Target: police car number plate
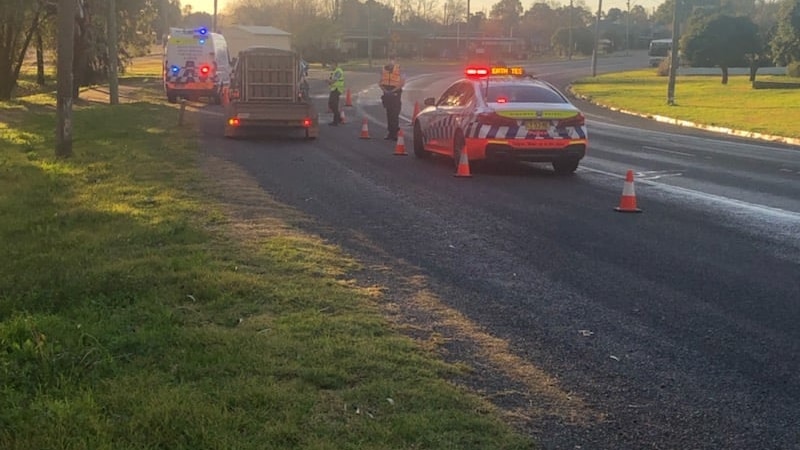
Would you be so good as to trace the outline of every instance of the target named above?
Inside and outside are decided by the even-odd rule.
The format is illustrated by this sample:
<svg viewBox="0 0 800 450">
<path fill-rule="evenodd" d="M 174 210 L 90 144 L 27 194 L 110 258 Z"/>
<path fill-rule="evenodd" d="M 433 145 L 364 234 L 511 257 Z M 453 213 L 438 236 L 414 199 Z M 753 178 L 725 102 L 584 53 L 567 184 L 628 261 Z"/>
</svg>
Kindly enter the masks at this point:
<svg viewBox="0 0 800 450">
<path fill-rule="evenodd" d="M 529 130 L 544 130 L 548 129 L 549 125 L 549 121 L 543 120 L 526 120 L 524 123 L 525 128 Z"/>
</svg>

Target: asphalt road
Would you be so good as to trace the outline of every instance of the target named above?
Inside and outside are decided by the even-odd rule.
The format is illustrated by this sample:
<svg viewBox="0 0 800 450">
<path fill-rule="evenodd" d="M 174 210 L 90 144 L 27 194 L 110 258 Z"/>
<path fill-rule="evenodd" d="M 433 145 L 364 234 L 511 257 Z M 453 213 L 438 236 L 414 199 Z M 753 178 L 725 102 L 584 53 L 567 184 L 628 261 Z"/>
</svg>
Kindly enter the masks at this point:
<svg viewBox="0 0 800 450">
<path fill-rule="evenodd" d="M 418 340 L 437 343 L 443 359 L 468 364 L 473 370 L 457 381 L 474 389 L 508 412 L 511 422 L 549 449 L 800 449 L 800 211 L 800 149 L 673 127 L 604 111 L 578 101 L 589 117 L 590 153 L 574 176 L 555 176 L 549 166 L 473 167 L 473 178 L 455 178 L 451 161 L 393 156 L 394 143 L 382 140 L 386 124 L 374 85 L 376 74 L 349 72 L 346 77 L 354 95 L 354 107 L 345 109 L 351 124 L 322 130 L 318 141 L 279 137 L 248 141 L 222 139 L 222 120 L 213 106 L 202 115 L 201 138 L 206 151 L 241 167 L 271 195 L 314 219 L 301 225 L 362 260 L 366 269 L 354 275 L 362 284 L 377 284 L 386 288 L 382 304 L 389 318 Z M 410 117 L 414 101 L 437 95 L 459 72 L 459 68 L 410 67 L 403 116 Z M 589 73 L 589 60 L 536 65 L 531 69 L 559 85 Z M 636 195 L 643 214 L 616 213 L 627 169 L 636 171 Z M 597 72 L 647 65 L 632 57 L 600 59 Z M 362 117 L 368 117 L 371 140 L 358 139 Z M 320 80 L 312 86 L 325 112 L 324 87 Z M 410 127 L 406 127 L 406 142 L 410 151 Z"/>
</svg>

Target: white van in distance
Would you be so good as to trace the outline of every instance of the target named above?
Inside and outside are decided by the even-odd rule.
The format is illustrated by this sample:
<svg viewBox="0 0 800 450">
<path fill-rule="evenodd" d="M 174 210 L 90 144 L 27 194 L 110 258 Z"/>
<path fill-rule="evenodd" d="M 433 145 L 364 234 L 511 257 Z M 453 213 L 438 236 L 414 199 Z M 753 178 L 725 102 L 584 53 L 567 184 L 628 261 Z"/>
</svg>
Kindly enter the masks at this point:
<svg viewBox="0 0 800 450">
<path fill-rule="evenodd" d="M 163 76 L 165 92 L 169 102 L 175 103 L 179 97 L 191 100 L 197 100 L 202 97 L 208 98 L 215 104 L 220 103 L 223 89 L 230 84 L 230 60 L 225 39 L 221 34 L 209 32 L 207 28 L 203 27 L 195 29 L 186 29 L 172 28 L 164 52 Z"/>
</svg>

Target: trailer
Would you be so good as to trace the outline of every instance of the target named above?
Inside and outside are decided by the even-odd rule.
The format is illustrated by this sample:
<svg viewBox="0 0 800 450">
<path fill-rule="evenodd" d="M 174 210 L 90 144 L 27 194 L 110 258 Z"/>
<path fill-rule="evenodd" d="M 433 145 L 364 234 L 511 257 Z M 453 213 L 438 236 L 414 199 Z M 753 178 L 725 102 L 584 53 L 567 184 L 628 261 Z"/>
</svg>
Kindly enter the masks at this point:
<svg viewBox="0 0 800 450">
<path fill-rule="evenodd" d="M 299 56 L 293 51 L 264 47 L 250 47 L 239 52 L 233 74 L 230 87 L 223 98 L 226 116 L 225 137 L 241 137 L 257 135 L 276 130 L 302 130 L 307 139 L 316 139 L 319 133 L 319 116 L 308 93 L 306 81 L 301 73 Z"/>
</svg>

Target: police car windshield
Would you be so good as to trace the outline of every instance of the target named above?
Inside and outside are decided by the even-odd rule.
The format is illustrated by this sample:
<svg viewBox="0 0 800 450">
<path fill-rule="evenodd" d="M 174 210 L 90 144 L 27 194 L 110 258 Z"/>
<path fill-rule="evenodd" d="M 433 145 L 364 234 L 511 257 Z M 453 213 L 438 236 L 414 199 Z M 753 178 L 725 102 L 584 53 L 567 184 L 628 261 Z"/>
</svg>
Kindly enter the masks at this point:
<svg viewBox="0 0 800 450">
<path fill-rule="evenodd" d="M 545 87 L 530 85 L 513 85 L 489 84 L 486 97 L 486 101 L 490 103 L 568 103 L 565 99 L 557 93 Z"/>
</svg>

